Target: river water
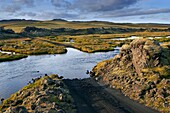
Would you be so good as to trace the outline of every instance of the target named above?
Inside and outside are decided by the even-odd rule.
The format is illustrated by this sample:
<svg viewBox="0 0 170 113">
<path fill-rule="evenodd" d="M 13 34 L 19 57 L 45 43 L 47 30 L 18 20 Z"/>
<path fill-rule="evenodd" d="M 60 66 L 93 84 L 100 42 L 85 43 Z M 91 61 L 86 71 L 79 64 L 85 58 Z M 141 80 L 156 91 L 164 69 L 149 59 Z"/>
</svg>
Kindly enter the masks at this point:
<svg viewBox="0 0 170 113">
<path fill-rule="evenodd" d="M 86 74 L 86 70 L 90 70 L 100 61 L 112 58 L 117 54 L 119 53 L 119 47 L 118 47 L 113 51 L 108 52 L 90 53 L 85 53 L 75 49 L 71 48 L 67 48 L 68 52 L 66 54 L 50 55 L 30 56 L 26 58 L 19 60 L 7 62 L 0 63 L 0 98 L 6 98 L 10 96 L 13 93 L 17 91 L 27 84 L 33 78 L 34 78 L 45 75 L 46 74 L 59 74 L 60 76 L 64 76 L 64 78 L 70 78 L 68 79 L 79 78 L 86 78 L 90 76 Z"/>
<path fill-rule="evenodd" d="M 121 38 L 113 38 L 110 40 L 132 40 L 140 38 L 143 38 L 139 36 L 129 36 L 131 37 Z M 166 38 L 170 38 L 170 36 L 165 36 L 167 37 L 145 37 L 148 39 L 155 39 Z"/>
</svg>

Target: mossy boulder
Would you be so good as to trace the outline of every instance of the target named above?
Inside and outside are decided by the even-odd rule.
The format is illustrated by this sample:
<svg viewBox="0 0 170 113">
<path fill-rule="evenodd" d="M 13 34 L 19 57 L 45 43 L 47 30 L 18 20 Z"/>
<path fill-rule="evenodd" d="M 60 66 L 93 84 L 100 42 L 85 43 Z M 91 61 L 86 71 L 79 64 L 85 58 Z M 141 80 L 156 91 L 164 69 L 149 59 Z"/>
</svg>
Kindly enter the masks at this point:
<svg viewBox="0 0 170 113">
<path fill-rule="evenodd" d="M 109 60 L 107 60 L 97 64 L 93 69 L 94 76 L 93 77 L 97 78 L 97 80 L 101 81 L 113 88 L 120 89 L 125 95 L 130 97 L 132 99 L 137 100 L 137 101 L 162 112 L 169 113 L 170 103 L 170 50 L 169 46 L 161 46 L 158 42 L 142 38 L 141 39 L 137 39 L 133 41 L 128 45 L 123 45 L 121 49 L 120 48 L 120 53 L 113 58 Z"/>
<path fill-rule="evenodd" d="M 69 93 L 69 91 L 66 86 L 63 82 L 58 75 L 51 75 L 49 76 L 45 76 L 41 78 L 39 78 L 33 79 L 33 83 L 31 83 L 20 90 L 14 94 L 11 95 L 10 98 L 7 99 L 3 101 L 2 105 L 0 105 L 0 111 L 4 112 L 5 113 L 39 113 L 43 112 L 54 113 L 60 113 L 62 110 L 62 113 L 75 113 L 76 111 L 73 98 L 71 96 Z"/>
</svg>

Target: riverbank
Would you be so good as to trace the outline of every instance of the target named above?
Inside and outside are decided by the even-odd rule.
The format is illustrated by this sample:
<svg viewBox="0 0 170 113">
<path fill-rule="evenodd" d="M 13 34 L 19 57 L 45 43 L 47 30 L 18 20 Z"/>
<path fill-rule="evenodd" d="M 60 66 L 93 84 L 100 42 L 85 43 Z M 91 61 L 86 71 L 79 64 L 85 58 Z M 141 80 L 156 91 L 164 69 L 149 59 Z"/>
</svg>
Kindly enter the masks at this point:
<svg viewBox="0 0 170 113">
<path fill-rule="evenodd" d="M 19 55 L 21 54 L 15 55 L 13 55 L 4 53 L 0 53 L 0 62 L 11 61 L 15 60 L 19 60 L 23 58 L 26 58 L 28 56 L 26 55 L 21 55 L 23 54 Z"/>
<path fill-rule="evenodd" d="M 45 75 L 44 77 L 40 77 L 35 79 L 32 79 L 32 82 L 28 82 L 30 83 L 14 94 L 11 95 L 8 99 L 4 100 L 3 101 L 1 106 L 0 104 L 0 111 L 4 113 L 11 113 L 15 112 L 17 113 L 22 112 L 26 113 L 41 112 L 60 113 L 76 113 L 76 111 L 73 98 L 70 95 L 66 85 L 63 83 L 62 78 L 57 75 L 49 75 L 51 76 Z"/>
</svg>

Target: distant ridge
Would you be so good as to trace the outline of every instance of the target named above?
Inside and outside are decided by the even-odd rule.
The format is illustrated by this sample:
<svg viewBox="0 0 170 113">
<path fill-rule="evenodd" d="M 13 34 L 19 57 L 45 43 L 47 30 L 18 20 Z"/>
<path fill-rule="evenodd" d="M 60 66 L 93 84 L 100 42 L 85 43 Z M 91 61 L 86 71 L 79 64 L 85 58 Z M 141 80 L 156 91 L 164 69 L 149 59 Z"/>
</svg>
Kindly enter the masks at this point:
<svg viewBox="0 0 170 113">
<path fill-rule="evenodd" d="M 51 21 L 58 21 L 69 22 L 67 20 L 63 19 L 54 19 Z"/>
<path fill-rule="evenodd" d="M 119 23 L 108 21 L 93 20 L 89 21 L 69 21 L 65 19 L 61 19 L 60 18 L 56 19 L 48 20 L 49 21 L 57 21 L 66 22 L 81 23 L 100 23 L 104 24 L 117 25 L 159 25 L 166 26 L 170 26 L 170 24 L 160 23 Z M 29 22 L 27 21 L 34 22 L 42 22 L 47 20 L 35 20 L 27 19 L 29 20 L 25 19 L 7 19 L 5 20 L 0 20 L 0 22 L 17 22 L 22 21 Z"/>
<path fill-rule="evenodd" d="M 0 22 L 8 22 L 21 21 L 29 21 L 38 22 L 40 20 L 32 20 L 20 19 L 11 19 L 7 20 L 0 20 Z"/>
<path fill-rule="evenodd" d="M 127 22 L 123 23 L 119 23 L 108 21 L 100 21 L 96 20 L 92 20 L 90 21 L 72 21 L 70 22 L 81 23 L 102 23 L 114 25 L 165 25 L 163 26 L 167 25 L 165 26 L 169 25 L 170 27 L 170 24 L 160 23 L 125 23 Z"/>
</svg>

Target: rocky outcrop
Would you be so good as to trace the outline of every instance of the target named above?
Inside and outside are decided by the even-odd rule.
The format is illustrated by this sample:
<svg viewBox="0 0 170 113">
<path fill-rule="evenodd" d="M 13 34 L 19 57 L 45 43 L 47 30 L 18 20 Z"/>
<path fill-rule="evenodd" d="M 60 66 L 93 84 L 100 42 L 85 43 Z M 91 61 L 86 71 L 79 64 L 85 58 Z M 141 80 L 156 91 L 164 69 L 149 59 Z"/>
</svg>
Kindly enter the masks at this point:
<svg viewBox="0 0 170 113">
<path fill-rule="evenodd" d="M 130 97 L 130 98 L 138 101 L 148 106 L 158 110 L 162 112 L 169 113 L 170 111 L 170 49 L 167 47 L 165 48 L 161 46 L 158 42 L 145 39 L 136 39 L 129 44 L 131 45 L 123 45 L 120 51 L 120 54 L 116 55 L 113 59 L 108 60 L 98 63 L 93 69 L 93 73 L 91 74 L 95 79 L 103 82 L 113 88 L 120 89 L 125 95 Z"/>
<path fill-rule="evenodd" d="M 20 90 L 16 93 L 12 95 L 11 96 L 11 97 L 3 101 L 2 105 L 0 105 L 0 111 L 2 111 L 4 113 L 75 113 L 76 111 L 73 99 L 69 93 L 68 89 L 67 88 L 61 79 L 62 78 L 57 76 L 59 75 L 52 75 L 48 76 L 46 75 L 45 77 L 41 78 L 33 79 L 33 83 L 31 83 Z"/>
</svg>

